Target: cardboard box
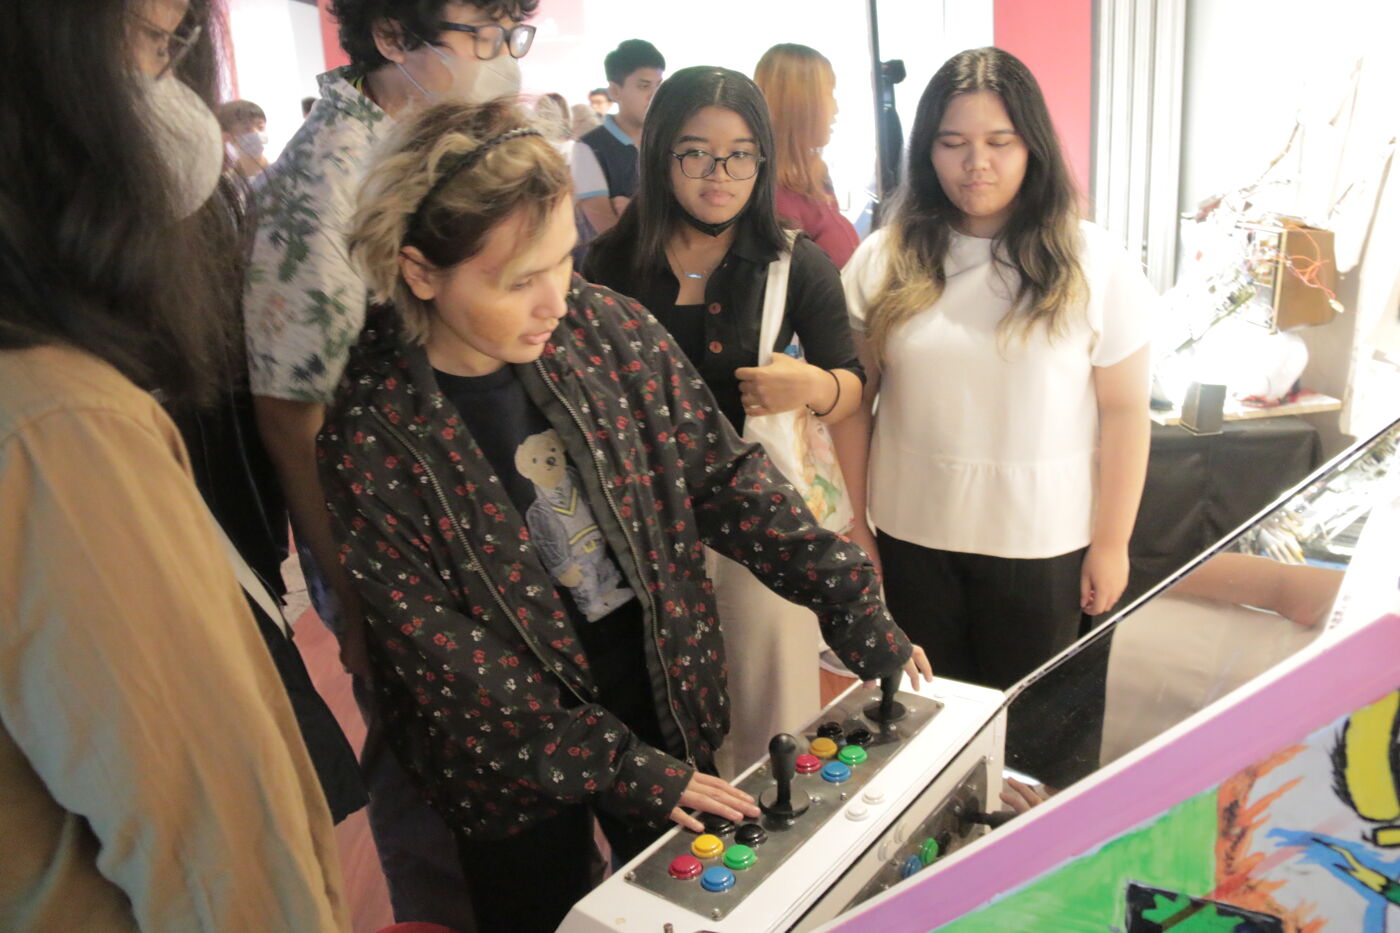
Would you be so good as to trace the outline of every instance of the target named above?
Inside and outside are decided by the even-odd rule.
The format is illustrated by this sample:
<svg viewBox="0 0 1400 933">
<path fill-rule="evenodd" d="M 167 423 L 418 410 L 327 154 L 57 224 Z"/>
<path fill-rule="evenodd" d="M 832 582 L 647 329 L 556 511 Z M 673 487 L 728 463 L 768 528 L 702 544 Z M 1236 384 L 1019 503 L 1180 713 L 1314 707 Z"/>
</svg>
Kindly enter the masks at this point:
<svg viewBox="0 0 1400 933">
<path fill-rule="evenodd" d="M 1286 330 L 1329 323 L 1339 311 L 1333 304 L 1336 281 L 1336 269 L 1333 232 L 1288 219 L 1280 219 L 1274 222 L 1255 224 L 1239 224 L 1247 237 L 1249 274 L 1264 301 L 1273 308 L 1273 330 Z"/>
</svg>

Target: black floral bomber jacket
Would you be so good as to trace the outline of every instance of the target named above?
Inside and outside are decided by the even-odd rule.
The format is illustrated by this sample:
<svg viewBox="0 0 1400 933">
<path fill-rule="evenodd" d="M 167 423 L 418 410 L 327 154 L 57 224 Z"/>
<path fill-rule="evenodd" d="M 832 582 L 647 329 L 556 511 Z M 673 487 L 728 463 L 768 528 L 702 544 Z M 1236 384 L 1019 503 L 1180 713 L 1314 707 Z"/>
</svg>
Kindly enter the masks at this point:
<svg viewBox="0 0 1400 933">
<path fill-rule="evenodd" d="M 662 327 L 638 303 L 574 277 L 567 313 L 537 362 L 516 367 L 528 393 L 563 439 L 614 556 L 643 605 L 649 645 L 647 671 L 668 748 L 652 749 L 600 704 L 576 633 L 518 511 L 434 379 L 424 351 L 401 340 L 392 313 L 373 318 L 354 354 L 317 444 L 321 475 L 342 557 L 364 601 L 377 698 L 390 743 L 438 810 L 469 837 L 500 839 L 583 801 L 630 820 L 661 825 L 697 767 L 707 768 L 729 725 L 723 642 L 704 565 L 705 544 L 749 567 L 777 592 L 816 611 L 826 640 L 853 671 L 868 678 L 894 672 L 912 650 L 880 601 L 874 568 L 860 548 L 819 527 L 758 446 L 744 443 L 720 414 L 702 380 Z"/>
</svg>

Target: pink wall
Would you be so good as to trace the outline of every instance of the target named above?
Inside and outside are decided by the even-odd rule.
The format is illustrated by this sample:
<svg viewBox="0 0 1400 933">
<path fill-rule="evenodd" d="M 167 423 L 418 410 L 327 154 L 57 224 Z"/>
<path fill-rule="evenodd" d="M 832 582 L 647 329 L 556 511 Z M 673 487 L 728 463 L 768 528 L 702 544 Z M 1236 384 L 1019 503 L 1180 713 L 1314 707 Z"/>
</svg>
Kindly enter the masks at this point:
<svg viewBox="0 0 1400 933">
<path fill-rule="evenodd" d="M 349 63 L 349 58 L 339 46 L 336 21 L 330 16 L 328 8 L 330 0 L 317 0 L 321 18 L 322 37 L 325 56 L 326 70 Z"/>
<path fill-rule="evenodd" d="M 1088 198 L 1092 129 L 1093 21 L 1092 0 L 1059 0 L 1051 4 L 1040 0 L 994 0 L 994 44 L 1020 58 L 1036 77 L 1045 96 L 1075 182 L 1084 198 Z"/>
</svg>

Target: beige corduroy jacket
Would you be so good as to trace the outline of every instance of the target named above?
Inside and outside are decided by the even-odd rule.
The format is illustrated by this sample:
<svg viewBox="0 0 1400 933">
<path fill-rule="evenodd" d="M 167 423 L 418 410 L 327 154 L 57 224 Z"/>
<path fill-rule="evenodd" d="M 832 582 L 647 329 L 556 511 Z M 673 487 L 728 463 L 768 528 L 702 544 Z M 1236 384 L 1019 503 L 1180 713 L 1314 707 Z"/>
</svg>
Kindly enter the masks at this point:
<svg viewBox="0 0 1400 933">
<path fill-rule="evenodd" d="M 179 434 L 156 401 L 105 363 L 74 349 L 0 350 L 0 932 L 314 933 L 349 930 L 330 816 L 283 689 L 192 478 Z"/>
</svg>

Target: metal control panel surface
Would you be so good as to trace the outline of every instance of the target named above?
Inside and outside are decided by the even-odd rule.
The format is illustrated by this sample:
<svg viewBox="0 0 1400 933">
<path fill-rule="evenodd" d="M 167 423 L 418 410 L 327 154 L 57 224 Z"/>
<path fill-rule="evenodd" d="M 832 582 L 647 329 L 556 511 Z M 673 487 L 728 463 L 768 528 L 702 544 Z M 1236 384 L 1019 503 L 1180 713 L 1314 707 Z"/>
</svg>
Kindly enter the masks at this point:
<svg viewBox="0 0 1400 933">
<path fill-rule="evenodd" d="M 767 816 L 747 822 L 759 824 L 768 835 L 764 843 L 752 847 L 756 857 L 751 866 L 733 872 L 734 884 L 726 893 L 722 905 L 694 879 L 681 880 L 671 876 L 669 869 L 673 859 L 690 854 L 696 834 L 687 832 L 677 834 L 623 875 L 626 880 L 691 910 L 716 919 L 738 906 L 792 854 L 851 801 L 857 801 L 887 763 L 933 720 L 943 706 L 939 701 L 901 692 L 896 697 L 906 707 L 906 717 L 887 727 L 880 727 L 864 716 L 864 706 L 870 702 L 869 693 L 832 707 L 823 715 L 823 721 L 867 728 L 874 738 L 865 748 L 867 760 L 850 767 L 850 778 L 840 783 L 829 783 L 819 772 L 794 775 L 792 788 L 806 792 L 812 800 L 809 811 L 792 821 L 779 821 Z M 763 764 L 735 785 L 757 799 L 762 791 L 775 783 L 768 764 Z M 870 812 L 857 804 L 846 811 L 846 819 L 864 819 Z M 720 836 L 727 849 L 735 841 L 736 827 Z M 706 867 L 722 863 L 723 852 L 701 861 Z M 803 734 L 802 751 L 818 736 L 814 731 Z"/>
<path fill-rule="evenodd" d="M 981 748 L 1001 732 L 986 728 L 997 719 L 1004 697 L 999 691 L 935 677 L 933 682 L 899 692 L 896 699 L 912 711 L 896 727 L 895 740 L 869 744 L 866 761 L 854 766 L 849 780 L 836 786 L 808 773 L 795 776 L 792 790 L 821 798 L 789 827 L 774 832 L 762 819 L 740 823 L 738 828 L 761 827 L 769 838 L 753 848 L 751 864 L 732 871 L 732 884 L 723 890 L 706 890 L 703 877 L 672 878 L 669 870 L 676 857 L 689 852 L 699 836 L 691 831 L 674 828 L 575 904 L 559 933 L 661 933 L 668 925 L 678 933 L 774 933 L 791 929 L 822 902 L 834 910 L 849 902 L 880 866 L 852 875 L 852 869 L 897 823 L 904 826 L 909 807 L 976 741 L 976 758 L 997 758 L 1000 749 Z M 799 752 L 809 752 L 810 741 L 822 724 L 858 721 L 878 737 L 879 727 L 864 715 L 866 707 L 879 698 L 879 693 L 853 686 L 798 735 Z M 739 776 L 733 783 L 758 798 L 775 783 L 766 758 Z M 690 855 L 708 871 L 722 864 L 734 845 L 738 829 L 722 836 L 723 850 L 703 859 Z M 949 782 L 960 780 L 968 768 L 963 764 Z M 926 812 L 907 824 L 911 829 L 922 822 Z"/>
</svg>

